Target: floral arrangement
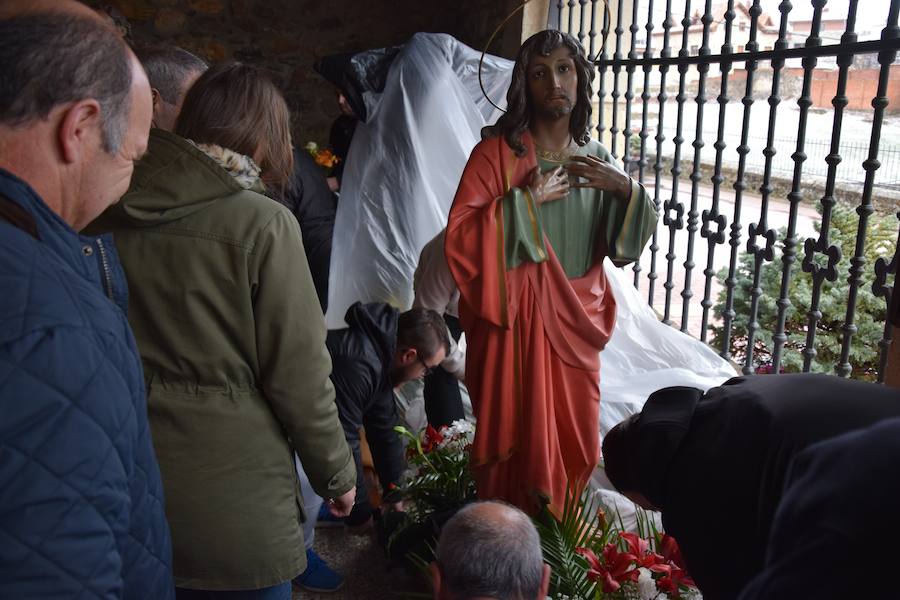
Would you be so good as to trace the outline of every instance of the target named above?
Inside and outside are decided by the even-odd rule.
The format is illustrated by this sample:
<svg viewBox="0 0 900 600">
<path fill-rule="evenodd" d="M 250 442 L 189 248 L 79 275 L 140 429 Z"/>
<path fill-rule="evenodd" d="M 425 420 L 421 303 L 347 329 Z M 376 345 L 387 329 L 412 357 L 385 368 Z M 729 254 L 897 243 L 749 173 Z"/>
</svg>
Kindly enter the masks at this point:
<svg viewBox="0 0 900 600">
<path fill-rule="evenodd" d="M 550 598 L 557 600 L 691 600 L 700 598 L 696 585 L 687 572 L 676 540 L 660 531 L 647 513 L 637 509 L 637 533 L 627 531 L 620 517 L 608 520 L 606 511 L 586 489 L 580 496 L 571 491 L 567 496 L 561 518 L 557 519 L 545 511 L 534 520 L 540 536 L 544 558 L 551 568 Z M 408 558 L 420 568 L 426 568 L 443 525 L 463 505 L 477 499 L 475 483 L 469 470 L 471 445 L 474 439 L 475 425 L 461 420 L 436 430 L 429 425 L 420 437 L 404 427 L 394 428 L 406 441 L 410 470 L 401 490 L 408 510 L 387 538 L 388 551 L 392 556 Z"/>
<path fill-rule="evenodd" d="M 636 591 L 641 600 L 688 598 L 697 594 L 696 585 L 687 573 L 676 540 L 670 536 L 658 533 L 652 538 L 655 548 L 651 548 L 651 541 L 640 537 L 634 533 L 617 532 L 615 540 L 607 542 L 602 551 L 602 558 L 589 548 L 578 548 L 575 552 L 585 559 L 588 565 L 587 578 L 599 586 L 600 590 L 595 590 L 596 597 L 615 597 L 616 592 L 621 592 L 621 597 L 628 598 L 636 595 L 628 592 Z"/>
<path fill-rule="evenodd" d="M 304 147 L 308 153 L 312 156 L 317 165 L 326 170 L 326 174 L 329 173 L 340 160 L 329 148 L 320 148 L 316 142 L 310 141 Z"/>
<path fill-rule="evenodd" d="M 626 531 L 620 517 L 610 521 L 602 506 L 594 505 L 587 490 L 578 500 L 573 499 L 571 494 L 567 499 L 561 519 L 547 518 L 536 520 L 545 559 L 552 568 L 550 597 L 559 600 L 688 600 L 700 598 L 696 585 L 687 572 L 676 539 L 658 530 L 647 513 L 638 509 L 638 533 Z"/>
<path fill-rule="evenodd" d="M 453 507 L 457 508 L 476 499 L 475 484 L 469 469 L 469 450 L 474 439 L 475 425 L 464 420 L 457 420 L 448 427 L 441 427 L 438 431 L 429 424 L 420 438 L 402 426 L 394 428 L 407 442 L 406 454 L 410 469 L 402 490 L 403 497 L 412 503 L 408 514 L 416 521 L 431 513 Z"/>
<path fill-rule="evenodd" d="M 429 561 L 441 527 L 462 506 L 476 499 L 475 483 L 469 468 L 470 448 L 474 439 L 475 425 L 464 420 L 459 420 L 437 430 L 429 425 L 420 437 L 403 426 L 394 428 L 407 441 L 406 454 L 410 469 L 400 490 L 406 506 L 406 511 L 401 522 L 394 525 L 387 537 L 388 552 L 393 556 L 410 558 L 416 564 Z"/>
</svg>

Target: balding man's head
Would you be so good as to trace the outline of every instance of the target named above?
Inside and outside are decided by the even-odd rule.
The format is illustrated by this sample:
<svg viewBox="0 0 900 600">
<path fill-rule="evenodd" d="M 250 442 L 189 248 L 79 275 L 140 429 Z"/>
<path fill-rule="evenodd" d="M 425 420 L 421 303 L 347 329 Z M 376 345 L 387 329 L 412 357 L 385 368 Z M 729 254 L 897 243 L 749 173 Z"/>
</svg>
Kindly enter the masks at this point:
<svg viewBox="0 0 900 600">
<path fill-rule="evenodd" d="M 0 70 L 4 78 L 4 85 L 0 90 L 0 124 L 13 127 L 46 117 L 53 108 L 66 103 L 89 98 L 97 100 L 102 109 L 104 144 L 109 152 L 117 151 L 127 122 L 128 94 L 133 79 L 128 47 L 93 11 L 80 3 L 63 0 L 39 0 L 24 2 L 14 0 L 4 4 L 0 14 Z"/>
<path fill-rule="evenodd" d="M 432 570 L 435 577 L 435 597 L 441 600 L 465 600 L 475 598 L 489 598 L 499 600 L 532 600 L 545 598 L 549 581 L 549 568 L 543 563 L 539 536 L 529 517 L 518 509 L 500 502 L 476 502 L 466 506 L 447 522 L 442 531 L 436 553 L 436 564 Z"/>
<path fill-rule="evenodd" d="M 87 18 L 106 25 L 106 21 L 94 11 L 85 5 L 74 0 L 4 0 L 0 5 L 0 19 L 4 19 L 33 14 L 62 14 Z"/>
<path fill-rule="evenodd" d="M 208 66 L 202 59 L 179 47 L 168 45 L 144 47 L 137 49 L 137 55 L 149 79 L 153 94 L 153 119 L 155 127 L 169 131 L 173 131 L 187 92 L 196 80 L 207 70 Z"/>
<path fill-rule="evenodd" d="M 145 151 L 151 111 L 150 87 L 145 74 L 130 49 L 98 15 L 82 4 L 66 0 L 10 0 L 0 5 L 0 71 L 3 75 L 0 100 L 0 164 L 32 185 L 52 209 L 76 229 L 84 226 L 127 189 L 134 160 Z"/>
</svg>

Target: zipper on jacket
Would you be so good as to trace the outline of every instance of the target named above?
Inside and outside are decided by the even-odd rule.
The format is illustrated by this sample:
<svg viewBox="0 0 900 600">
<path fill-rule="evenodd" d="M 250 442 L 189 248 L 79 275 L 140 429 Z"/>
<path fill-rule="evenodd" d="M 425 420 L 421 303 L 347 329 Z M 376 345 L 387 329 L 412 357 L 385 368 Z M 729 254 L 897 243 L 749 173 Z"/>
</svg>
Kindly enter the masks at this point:
<svg viewBox="0 0 900 600">
<path fill-rule="evenodd" d="M 102 240 L 99 237 L 96 241 L 98 246 L 101 262 L 103 268 L 104 282 L 104 290 L 109 299 L 113 299 L 112 290 L 112 281 L 110 269 L 106 250 Z"/>
</svg>

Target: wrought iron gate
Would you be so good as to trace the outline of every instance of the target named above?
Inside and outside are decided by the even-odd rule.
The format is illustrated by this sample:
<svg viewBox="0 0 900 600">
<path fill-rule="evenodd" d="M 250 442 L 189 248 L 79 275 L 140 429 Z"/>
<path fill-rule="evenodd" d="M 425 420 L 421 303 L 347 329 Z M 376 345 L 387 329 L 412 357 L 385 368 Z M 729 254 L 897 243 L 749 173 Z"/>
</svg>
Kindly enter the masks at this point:
<svg viewBox="0 0 900 600">
<path fill-rule="evenodd" d="M 865 0 L 865 10 L 881 13 L 876 39 L 863 39 L 857 28 L 860 0 L 782 1 L 771 15 L 763 12 L 762 0 L 721 2 L 681 0 L 551 0 L 549 24 L 579 38 L 597 67 L 596 135 L 651 192 L 662 219 L 644 258 L 633 266 L 634 280 L 667 324 L 680 317 L 680 329 L 707 340 L 711 325 L 715 327 L 715 346 L 722 356 L 739 359 L 744 373 L 784 370 L 786 352 L 793 352 L 791 370 L 832 370 L 839 375 L 882 379 L 892 328 L 885 319 L 897 268 L 897 196 L 891 189 L 900 178 L 877 177 L 884 156 L 893 156 L 892 144 L 881 145 L 892 69 L 900 43 L 900 0 Z M 877 299 L 878 331 L 857 342 L 879 346 L 877 366 L 861 368 L 853 351 L 860 297 L 865 283 Z M 851 67 L 872 57 L 873 92 L 867 114 L 847 111 Z M 849 203 L 854 210 L 855 240 L 848 260 L 834 239 L 834 215 Z M 890 249 L 867 248 L 876 191 L 881 211 L 890 215 Z M 777 124 L 784 86 L 789 72 L 797 72 L 796 109 L 781 107 L 796 127 Z M 791 287 L 802 286 L 810 299 L 799 327 Z M 822 19 L 834 8 L 847 11 L 840 31 L 825 30 Z M 791 21 L 795 7 L 809 11 L 808 30 L 798 34 Z M 841 141 L 846 131 L 856 132 L 871 118 L 868 139 Z M 804 213 L 817 229 L 802 241 L 797 225 Z M 814 82 L 820 99 L 825 94 L 831 107 L 825 117 L 813 103 Z M 847 284 L 843 306 L 834 306 L 834 283 Z M 716 130 L 704 131 L 704 110 L 715 110 Z M 833 359 L 825 368 L 816 361 L 824 343 Z M 851 164 L 844 157 L 856 145 L 866 153 Z M 774 327 L 765 330 L 759 319 L 765 304 Z M 676 268 L 678 240 L 684 248 L 683 271 Z M 706 253 L 704 270 L 694 261 L 698 246 Z M 706 94 L 712 78 L 718 90 L 714 105 Z M 771 223 L 776 212 L 787 220 L 780 232 Z M 806 140 L 830 128 L 826 141 Z M 825 339 L 824 319 L 835 324 Z M 764 288 L 764 281 L 777 281 L 777 290 Z M 779 169 L 791 175 L 780 182 L 776 177 Z M 714 35 L 723 42 L 719 48 L 710 47 Z M 740 98 L 740 106 L 730 106 L 733 93 Z M 836 83 L 819 85 L 820 74 Z M 739 296 L 747 315 L 736 310 Z M 680 315 L 674 294 L 680 288 Z M 819 215 L 809 216 L 810 206 L 816 206 Z M 788 329 L 789 316 L 795 316 L 793 330 Z M 767 118 L 752 117 L 767 110 Z M 831 69 L 817 71 L 824 62 Z M 818 189 L 809 182 L 821 179 Z"/>
</svg>

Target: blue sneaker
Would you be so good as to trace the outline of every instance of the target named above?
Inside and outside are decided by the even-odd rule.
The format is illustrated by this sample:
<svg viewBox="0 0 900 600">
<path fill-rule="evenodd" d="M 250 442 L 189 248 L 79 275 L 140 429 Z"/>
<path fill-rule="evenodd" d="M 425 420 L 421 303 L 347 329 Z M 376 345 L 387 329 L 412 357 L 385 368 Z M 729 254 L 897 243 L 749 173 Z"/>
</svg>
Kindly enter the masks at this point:
<svg viewBox="0 0 900 600">
<path fill-rule="evenodd" d="M 293 583 L 308 591 L 322 593 L 330 593 L 338 590 L 344 585 L 344 578 L 331 569 L 323 559 L 316 553 L 312 550 L 306 550 L 307 562 L 307 566 L 306 570 L 294 579 Z"/>
<path fill-rule="evenodd" d="M 327 505 L 323 503 L 320 508 L 317 517 L 316 528 L 332 528 L 343 527 L 345 523 L 345 518 L 334 516 L 328 509 Z"/>
</svg>

